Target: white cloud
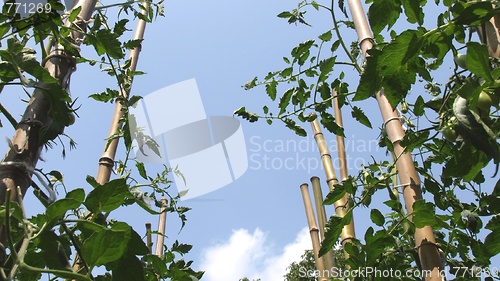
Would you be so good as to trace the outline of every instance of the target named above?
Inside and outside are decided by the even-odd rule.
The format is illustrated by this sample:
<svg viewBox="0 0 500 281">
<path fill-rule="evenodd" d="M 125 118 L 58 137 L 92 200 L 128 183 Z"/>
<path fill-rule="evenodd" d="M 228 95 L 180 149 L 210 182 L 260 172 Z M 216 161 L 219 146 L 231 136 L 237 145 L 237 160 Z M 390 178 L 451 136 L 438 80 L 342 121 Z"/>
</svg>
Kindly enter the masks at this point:
<svg viewBox="0 0 500 281">
<path fill-rule="evenodd" d="M 294 261 L 299 261 L 301 256 L 305 250 L 312 248 L 308 228 L 303 228 L 297 235 L 295 241 L 284 246 L 283 249 L 273 250 L 272 242 L 267 241 L 267 235 L 258 228 L 252 233 L 245 229 L 234 230 L 229 240 L 211 247 L 203 251 L 200 268 L 206 272 L 202 280 L 209 281 L 236 281 L 245 276 L 251 280 L 259 278 L 263 281 L 270 281 L 283 280 L 283 276 L 286 272 L 286 268 Z"/>
</svg>

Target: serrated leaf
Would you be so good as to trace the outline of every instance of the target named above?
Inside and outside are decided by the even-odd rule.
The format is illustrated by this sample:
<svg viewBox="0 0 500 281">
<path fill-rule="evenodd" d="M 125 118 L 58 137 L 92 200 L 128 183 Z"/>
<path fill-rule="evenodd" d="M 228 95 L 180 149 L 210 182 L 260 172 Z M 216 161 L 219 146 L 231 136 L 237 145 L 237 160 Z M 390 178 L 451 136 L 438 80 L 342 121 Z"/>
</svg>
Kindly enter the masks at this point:
<svg viewBox="0 0 500 281">
<path fill-rule="evenodd" d="M 350 223 L 352 214 L 353 213 L 349 212 L 342 218 L 336 215 L 332 215 L 326 225 L 325 239 L 322 242 L 321 247 L 319 252 L 319 256 L 322 256 L 332 249 L 338 241 L 341 233 L 344 226 Z"/>
<path fill-rule="evenodd" d="M 283 114 L 286 110 L 286 109 L 290 102 L 292 96 L 295 89 L 293 88 L 291 88 L 286 91 L 285 91 L 280 99 L 279 104 L 280 111 L 278 115 L 279 115 Z"/>
<path fill-rule="evenodd" d="M 417 23 L 422 26 L 424 19 L 424 14 L 421 5 L 420 1 L 416 0 L 402 0 L 401 2 L 404 9 L 405 15 L 407 16 L 408 22 L 413 23 Z"/>
<path fill-rule="evenodd" d="M 351 113 L 352 117 L 356 119 L 359 122 L 369 128 L 373 128 L 372 127 L 371 123 L 368 118 L 360 108 L 356 106 L 354 106 L 352 111 Z"/>
<path fill-rule="evenodd" d="M 459 14 L 455 19 L 455 23 L 462 25 L 477 25 L 482 23 L 490 19 L 493 12 L 493 7 L 490 2 L 482 1 L 477 2 L 461 3 L 459 2 L 454 5 L 452 9 L 453 14 Z"/>
<path fill-rule="evenodd" d="M 484 243 L 485 249 L 486 249 L 490 256 L 495 256 L 500 253 L 500 230 L 496 229 L 497 230 L 494 230 L 486 236 Z"/>
<path fill-rule="evenodd" d="M 381 89 L 381 78 L 379 74 L 378 61 L 378 56 L 380 53 L 380 51 L 376 50 L 371 52 L 371 56 L 367 57 L 365 65 L 362 71 L 359 84 L 357 88 L 355 96 L 353 97 L 353 101 L 359 101 L 367 99 L 372 96 Z"/>
<path fill-rule="evenodd" d="M 413 110 L 414 114 L 417 116 L 423 116 L 423 115 L 425 112 L 425 102 L 423 98 L 419 95 L 416 100 L 415 103 Z"/>
<path fill-rule="evenodd" d="M 274 101 L 276 99 L 277 89 L 278 82 L 274 80 L 267 84 L 266 85 L 266 92 L 272 101 Z"/>
<path fill-rule="evenodd" d="M 116 261 L 121 258 L 125 251 L 130 237 L 124 230 L 120 230 L 106 229 L 92 234 L 84 243 L 82 247 L 82 253 L 83 257 L 88 264 L 99 266 Z"/>
<path fill-rule="evenodd" d="M 380 0 L 375 2 L 369 7 L 368 14 L 369 22 L 371 27 L 374 34 L 378 34 L 387 26 L 388 29 L 392 27 L 399 17 L 401 12 L 401 8 L 399 4 L 395 1 L 391 0 Z"/>
<path fill-rule="evenodd" d="M 82 203 L 84 199 L 85 193 L 83 189 L 75 189 L 67 194 L 65 198 L 58 200 L 54 202 L 48 206 L 46 211 L 47 219 L 49 222 L 56 219 L 60 219 L 67 211 L 78 208 Z"/>
<path fill-rule="evenodd" d="M 256 114 L 248 112 L 245 107 L 240 107 L 240 108 L 234 111 L 233 114 L 241 117 L 249 121 L 250 122 L 254 122 L 258 121 L 258 117 Z"/>
<path fill-rule="evenodd" d="M 288 118 L 287 118 L 283 120 L 283 121 L 288 128 L 294 131 L 297 135 L 302 136 L 307 136 L 307 132 L 299 125 L 292 119 Z"/>
<path fill-rule="evenodd" d="M 85 201 L 85 205 L 90 211 L 94 213 L 105 212 L 109 212 L 119 207 L 123 203 L 125 199 L 131 196 L 125 179 L 121 178 L 110 181 L 103 185 L 99 185 L 93 190 L 89 193 Z"/>
<path fill-rule="evenodd" d="M 346 193 L 346 189 L 341 187 L 337 187 L 328 193 L 323 203 L 325 205 L 332 205 L 336 202 L 342 198 L 343 198 Z"/>
<path fill-rule="evenodd" d="M 136 166 L 141 177 L 142 177 L 147 180 L 148 179 L 145 167 L 143 162 L 136 162 Z"/>
<path fill-rule="evenodd" d="M 480 77 L 481 77 L 490 82 L 494 81 L 491 70 L 489 59 L 489 54 L 487 46 L 476 42 L 467 42 L 467 48 L 466 63 L 468 70 Z"/>
</svg>

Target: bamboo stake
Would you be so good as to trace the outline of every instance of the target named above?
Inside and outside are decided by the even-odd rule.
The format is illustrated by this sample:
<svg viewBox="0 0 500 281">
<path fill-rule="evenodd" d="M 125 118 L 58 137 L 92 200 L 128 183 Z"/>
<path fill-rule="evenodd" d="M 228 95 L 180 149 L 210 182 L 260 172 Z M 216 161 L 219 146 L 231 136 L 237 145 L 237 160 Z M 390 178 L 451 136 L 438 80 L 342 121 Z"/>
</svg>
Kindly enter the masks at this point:
<svg viewBox="0 0 500 281">
<path fill-rule="evenodd" d="M 167 203 L 167 199 L 163 198 L 161 201 L 162 205 L 161 209 L 161 213 L 159 217 L 158 230 L 158 231 L 155 254 L 159 257 L 163 257 L 163 248 L 165 235 L 166 223 L 166 211 L 165 213 Z"/>
<path fill-rule="evenodd" d="M 328 186 L 330 190 L 334 190 L 335 186 L 338 182 L 338 180 L 333 166 L 331 157 L 319 123 L 317 117 L 315 120 L 310 122 L 311 124 L 315 139 L 320 152 L 322 163 L 324 168 Z M 341 234 L 342 242 L 341 240 L 342 247 L 349 241 L 355 238 L 354 219 L 352 217 L 350 223 L 344 226 L 342 230 Z M 338 216 L 343 217 L 346 215 L 348 206 L 348 199 L 349 195 L 346 193 L 343 198 L 334 203 L 335 211 Z M 348 253 L 344 251 L 346 258 L 349 257 Z M 315 113 L 311 113 L 311 115 L 315 115 Z"/>
<path fill-rule="evenodd" d="M 336 135 L 337 145 L 338 156 L 340 169 L 340 180 L 345 181 L 348 177 L 348 169 L 346 157 L 345 146 L 345 138 L 339 135 Z M 333 100 L 333 104 L 335 119 L 336 124 L 341 128 L 343 128 L 343 122 L 341 110 L 339 104 L 338 98 L 338 94 L 334 88 L 332 94 L 334 98 Z"/>
<path fill-rule="evenodd" d="M 146 236 L 147 246 L 149 250 L 149 253 L 152 253 L 152 244 L 151 223 L 147 222 L 145 225 L 146 229 Z"/>
<path fill-rule="evenodd" d="M 406 208 L 409 213 L 413 212 L 413 203 L 417 200 L 422 199 L 422 194 L 420 186 L 420 180 L 415 168 L 411 155 L 405 152 L 400 143 L 405 134 L 397 112 L 394 111 L 382 89 L 382 90 L 375 95 L 384 121 L 384 125 L 389 138 L 393 144 L 394 149 L 394 153 L 397 158 L 396 166 L 399 172 L 400 181 L 401 181 Z M 431 271 L 430 276 L 426 276 L 426 280 L 444 280 L 444 277 L 440 275 L 441 264 L 438 249 L 435 240 L 432 228 L 428 226 L 421 228 L 416 228 L 415 233 L 415 243 L 419 253 L 420 263 L 423 270 Z M 367 57 L 367 51 L 373 47 L 373 37 L 370 30 L 361 4 L 359 0 L 348 0 L 348 4 L 351 12 L 363 54 Z"/>
<path fill-rule="evenodd" d="M 110 143 L 106 143 L 103 153 L 99 161 L 99 166 L 96 178 L 97 182 L 102 185 L 109 182 L 118 145 L 118 139 L 114 138 Z M 130 89 L 126 90 L 120 87 L 120 95 L 116 100 L 114 113 L 108 135 L 108 139 L 118 132 L 121 125 L 120 122 L 124 115 L 124 106 L 123 101 L 127 99 Z M 130 51 L 129 58 L 132 61 L 129 67 L 130 73 L 136 70 L 138 58 L 141 50 L 141 45 L 140 45 Z M 135 40 L 139 40 L 143 39 L 145 29 L 146 21 L 140 18 L 138 20 L 133 38 Z M 78 272 L 82 269 L 82 262 L 78 254 L 75 258 L 74 270 Z M 140 11 L 143 15 L 147 16 L 150 1 L 146 0 L 142 3 L 144 9 Z"/>
<path fill-rule="evenodd" d="M 322 281 L 329 279 L 325 275 L 325 262 L 323 258 L 319 256 L 320 245 L 319 236 L 319 232 L 314 215 L 314 213 L 310 196 L 308 186 L 308 184 L 304 183 L 300 187 L 303 199 L 305 210 L 309 228 L 310 235 L 312 243 L 315 261 L 316 267 L 319 273 L 318 279 Z"/>
<path fill-rule="evenodd" d="M 97 174 L 96 181 L 101 184 L 105 184 L 109 181 L 114 165 L 114 160 L 118 145 L 119 139 L 115 138 L 110 142 L 106 144 L 102 155 L 99 161 L 99 166 Z M 108 135 L 108 139 L 109 139 L 118 132 L 121 126 L 120 120 L 123 118 L 125 105 L 122 102 L 127 99 L 129 95 L 130 89 L 127 90 L 122 87 L 120 89 L 120 95 L 115 102 L 115 108 Z M 130 72 L 132 72 L 136 70 L 137 63 L 140 52 L 142 48 L 140 44 L 139 46 L 130 51 L 129 57 L 131 61 L 129 68 Z M 142 40 L 144 35 L 146 23 L 143 19 L 139 19 L 135 31 L 133 38 L 135 40 Z M 150 1 L 146 0 L 141 4 L 145 7 L 141 12 L 143 15 L 147 16 Z"/>
<path fill-rule="evenodd" d="M 316 208 L 316 213 L 318 218 L 318 222 L 320 230 L 320 238 L 323 242 L 325 238 L 326 224 L 326 214 L 325 209 L 323 203 L 323 195 L 321 189 L 320 181 L 318 177 L 314 176 L 310 179 L 312 186 L 313 190 L 313 194 Z M 337 272 L 337 266 L 335 262 L 333 254 L 333 250 L 329 250 L 324 256 L 325 265 L 326 269 L 332 272 Z"/>
</svg>

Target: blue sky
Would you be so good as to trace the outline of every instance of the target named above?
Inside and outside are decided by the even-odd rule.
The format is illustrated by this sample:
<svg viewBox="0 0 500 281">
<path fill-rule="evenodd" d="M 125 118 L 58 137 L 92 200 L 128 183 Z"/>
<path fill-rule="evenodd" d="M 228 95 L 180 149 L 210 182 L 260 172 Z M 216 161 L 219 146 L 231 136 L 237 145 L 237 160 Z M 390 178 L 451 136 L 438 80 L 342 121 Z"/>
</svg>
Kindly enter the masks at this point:
<svg viewBox="0 0 500 281">
<path fill-rule="evenodd" d="M 324 195 L 327 191 L 318 151 L 311 136 L 300 138 L 277 121 L 271 127 L 263 121 L 253 124 L 241 121 L 245 137 L 249 162 L 248 170 L 242 177 L 229 185 L 214 192 L 182 203 L 191 208 L 186 227 L 179 233 L 180 221 L 172 215 L 167 218 L 167 245 L 177 240 L 194 245 L 193 251 L 186 258 L 194 260 L 194 268 L 207 271 L 204 280 L 213 281 L 237 280 L 243 277 L 279 280 L 291 262 L 299 259 L 305 248 L 311 248 L 299 185 L 318 175 L 322 180 Z M 262 87 L 246 92 L 241 86 L 255 76 L 264 77 L 268 72 L 285 67 L 281 57 L 289 55 L 291 49 L 300 42 L 317 36 L 330 28 L 331 22 L 326 13 L 308 13 L 314 28 L 291 25 L 275 16 L 285 10 L 293 9 L 295 2 L 265 1 L 261 0 L 239 2 L 227 1 L 165 1 L 165 17 L 147 25 L 143 47 L 137 68 L 148 74 L 134 79 L 132 95 L 146 95 L 166 86 L 192 78 L 196 80 L 207 115 L 231 116 L 234 110 L 244 105 L 250 110 L 260 111 L 263 105 L 270 104 Z M 67 153 L 66 160 L 60 157 L 61 146 L 42 154 L 46 161 L 39 164 L 46 171 L 58 168 L 64 175 L 67 188 L 88 187 L 84 176 L 96 174 L 98 160 L 104 147 L 114 106 L 110 104 L 101 104 L 89 99 L 89 95 L 110 87 L 116 88 L 113 81 L 100 72 L 98 68 L 81 65 L 72 76 L 71 93 L 73 98 L 79 97 L 77 104 L 82 104 L 76 124 L 65 131 L 78 143 L 77 149 Z M 351 174 L 357 173 L 362 164 L 370 163 L 372 153 L 378 160 L 389 159 L 375 144 L 382 122 L 376 101 L 369 100 L 362 104 L 375 129 L 371 130 L 351 120 L 349 113 L 343 115 Z M 126 220 L 142 234 L 145 222 L 152 222 L 154 229 L 159 219 L 138 208 L 132 208 L 115 215 Z M 369 209 L 361 209 L 354 214 L 358 236 L 369 226 Z M 353 70 L 343 67 L 353 90 L 358 77 Z M 36 213 L 40 205 L 29 192 L 26 200 Z M 7 101 L 4 95 L 2 103 L 18 103 L 23 95 L 16 92 Z M 335 147 L 335 135 L 324 133 L 330 146 Z M 7 125 L 3 129 L 6 136 L 12 136 L 13 131 Z M 386 199 L 382 196 L 378 202 L 374 199 L 374 206 L 381 206 Z M 145 168 L 154 172 L 159 167 L 149 163 Z M 91 56 L 93 51 L 85 47 L 82 54 Z M 334 208 L 327 208 L 327 214 L 332 214 Z M 306 130 L 310 133 L 310 127 L 304 123 Z M 21 109 L 13 114 L 22 114 Z M 333 157 L 337 152 L 331 151 Z"/>
</svg>

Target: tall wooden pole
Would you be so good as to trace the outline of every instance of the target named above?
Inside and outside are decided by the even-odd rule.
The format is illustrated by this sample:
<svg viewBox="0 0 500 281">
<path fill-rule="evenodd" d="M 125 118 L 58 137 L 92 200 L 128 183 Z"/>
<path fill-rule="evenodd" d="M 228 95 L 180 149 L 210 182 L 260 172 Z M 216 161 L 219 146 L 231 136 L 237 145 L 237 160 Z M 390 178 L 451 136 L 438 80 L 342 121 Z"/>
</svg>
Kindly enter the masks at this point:
<svg viewBox="0 0 500 281">
<path fill-rule="evenodd" d="M 325 209 L 323 203 L 324 198 L 322 192 L 319 178 L 315 176 L 310 179 L 312 185 L 317 217 L 318 217 L 318 222 L 320 230 L 320 238 L 323 242 L 325 238 L 326 225 L 326 221 L 327 221 Z M 330 250 L 323 256 L 325 263 L 326 269 L 332 272 L 337 271 L 337 266 L 335 262 L 333 254 L 333 250 Z"/>
<path fill-rule="evenodd" d="M 106 144 L 102 155 L 99 161 L 99 165 L 96 180 L 100 185 L 107 183 L 110 179 L 111 174 L 114 166 L 114 161 L 118 145 L 119 139 L 115 138 L 110 142 Z M 130 89 L 127 90 L 122 88 L 120 90 L 120 95 L 115 102 L 115 108 L 108 135 L 108 139 L 110 138 L 118 132 L 121 126 L 120 120 L 123 118 L 125 111 L 125 106 L 123 102 L 128 98 Z M 142 48 L 140 44 L 130 52 L 129 57 L 131 61 L 129 68 L 130 72 L 132 72 L 136 70 L 137 63 L 140 52 Z M 136 40 L 142 40 L 144 35 L 146 23 L 143 19 L 139 19 L 135 31 L 133 39 Z M 140 12 L 144 15 L 147 16 L 150 1 L 145 0 L 142 4 L 145 8 Z"/>
<path fill-rule="evenodd" d="M 400 142 L 405 135 L 403 128 L 397 113 L 393 109 L 383 91 L 383 89 L 375 95 L 384 121 L 384 127 L 394 147 L 394 154 L 397 158 L 396 165 L 402 185 L 403 194 L 405 201 L 406 208 L 409 213 L 413 212 L 413 203 L 417 200 L 422 200 L 421 183 L 415 168 L 413 160 L 410 154 L 404 152 L 404 147 L 402 147 Z M 431 272 L 430 276 L 426 276 L 426 280 L 442 280 L 445 278 L 439 274 L 441 267 L 440 258 L 432 228 L 428 226 L 421 228 L 416 228 L 415 233 L 415 241 L 419 256 L 422 269 Z M 367 56 L 367 51 L 373 47 L 373 36 L 369 28 L 362 5 L 359 0 L 348 0 L 348 3 L 358 36 L 361 49 L 364 55 Z"/>
<path fill-rule="evenodd" d="M 145 224 L 146 230 L 146 236 L 147 246 L 149 250 L 149 253 L 152 253 L 152 235 L 151 230 L 152 232 L 151 224 L 152 223 L 148 222 Z"/>
<path fill-rule="evenodd" d="M 158 230 L 158 231 L 155 254 L 159 257 L 163 257 L 163 248 L 165 235 L 166 225 L 166 213 L 165 211 L 167 203 L 167 199 L 161 199 L 162 206 L 161 209 L 161 213 L 159 217 Z"/>
<path fill-rule="evenodd" d="M 320 154 L 326 177 L 328 186 L 330 190 L 334 190 L 335 186 L 338 182 L 338 178 L 337 177 L 332 163 L 332 159 L 330 154 L 319 123 L 317 117 L 315 120 L 310 122 L 313 130 L 315 140 L 319 149 Z M 342 230 L 341 235 L 342 240 L 341 242 L 343 246 L 355 237 L 354 218 L 351 218 L 350 223 L 344 226 Z M 343 217 L 346 215 L 348 207 L 348 199 L 349 195 L 346 193 L 343 198 L 334 203 L 335 211 L 338 216 Z M 344 251 L 346 258 L 349 257 L 348 253 Z M 315 113 L 310 114 L 315 116 Z"/>
<path fill-rule="evenodd" d="M 325 262 L 323 258 L 319 256 L 320 244 L 319 235 L 319 231 L 317 226 L 315 217 L 309 192 L 308 185 L 305 183 L 300 186 L 300 188 L 303 199 L 305 210 L 309 228 L 310 235 L 312 243 L 316 267 L 319 273 L 318 277 L 320 281 L 329 280 L 325 270 Z"/>
<path fill-rule="evenodd" d="M 114 138 L 110 143 L 106 143 L 103 153 L 99 161 L 99 166 L 96 178 L 96 180 L 99 184 L 103 185 L 109 181 L 114 165 L 114 160 L 118 145 L 118 139 Z M 126 90 L 122 86 L 120 89 L 120 96 L 116 99 L 114 113 L 111 123 L 110 129 L 107 137 L 110 138 L 117 133 L 121 125 L 120 121 L 122 117 L 123 119 L 125 106 L 123 102 L 127 99 L 130 89 Z M 137 62 L 141 49 L 141 45 L 140 45 L 130 51 L 129 58 L 131 62 L 129 69 L 132 72 L 136 70 Z M 146 22 L 142 19 L 139 18 L 138 20 L 133 38 L 135 40 L 142 40 L 144 35 Z M 82 262 L 78 254 L 75 258 L 75 262 L 73 267 L 76 272 L 82 270 L 83 266 Z M 144 15 L 147 15 L 150 1 L 146 0 L 142 3 L 144 9 L 140 12 Z"/>
<path fill-rule="evenodd" d="M 345 144 L 345 140 L 343 136 L 336 135 L 339 165 L 340 175 L 340 180 L 345 181 L 348 177 L 348 166 L 346 157 Z M 332 93 L 333 97 L 333 105 L 335 120 L 336 124 L 341 128 L 343 128 L 343 122 L 341 110 L 339 104 L 338 97 L 338 93 L 333 88 Z"/>
</svg>

